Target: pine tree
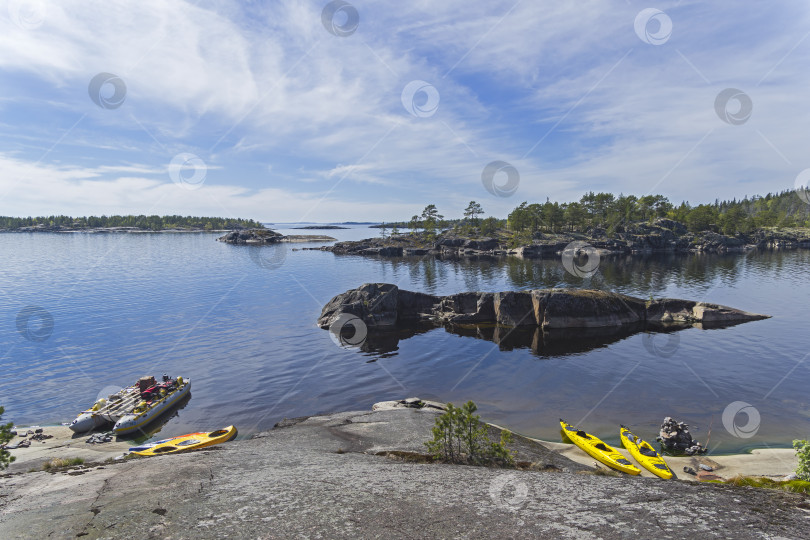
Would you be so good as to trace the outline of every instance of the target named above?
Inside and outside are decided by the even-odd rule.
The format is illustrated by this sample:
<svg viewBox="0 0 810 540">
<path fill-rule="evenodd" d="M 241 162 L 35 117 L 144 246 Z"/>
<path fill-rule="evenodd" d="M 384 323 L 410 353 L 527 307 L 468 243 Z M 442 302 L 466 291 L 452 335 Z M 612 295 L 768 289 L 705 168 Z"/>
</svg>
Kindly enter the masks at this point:
<svg viewBox="0 0 810 540">
<path fill-rule="evenodd" d="M 13 436 L 10 432 L 13 425 L 13 423 L 6 424 L 0 424 L 0 447 L 11 440 Z M 0 448 L 0 470 L 7 468 L 9 464 L 15 460 L 15 457 L 10 455 L 10 453 L 4 448 Z M 2 420 L 2 416 L 4 412 L 4 407 L 0 406 L 0 421 Z"/>
</svg>

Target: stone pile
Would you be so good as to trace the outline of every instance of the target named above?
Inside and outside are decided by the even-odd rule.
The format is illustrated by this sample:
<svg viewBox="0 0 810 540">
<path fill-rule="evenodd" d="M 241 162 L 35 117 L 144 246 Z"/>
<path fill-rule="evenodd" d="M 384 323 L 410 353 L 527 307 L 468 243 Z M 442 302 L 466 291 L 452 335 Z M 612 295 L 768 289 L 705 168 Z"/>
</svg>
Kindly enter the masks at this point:
<svg viewBox="0 0 810 540">
<path fill-rule="evenodd" d="M 115 435 L 113 431 L 110 431 L 105 433 L 98 433 L 94 434 L 87 439 L 84 443 L 91 444 L 100 444 L 110 442 L 112 441 Z"/>
<path fill-rule="evenodd" d="M 19 437 L 23 440 L 18 440 L 3 446 L 4 449 L 9 450 L 29 448 L 33 441 L 45 442 L 44 441 L 53 437 L 53 435 L 44 434 L 43 428 L 39 427 L 33 427 L 29 429 L 21 429 L 15 428 L 10 431 L 10 435 Z"/>
<path fill-rule="evenodd" d="M 661 426 L 660 435 L 657 440 L 660 441 L 664 449 L 669 452 L 678 453 L 683 453 L 687 455 L 703 454 L 707 451 L 700 443 L 692 438 L 688 425 L 682 422 L 678 422 L 670 417 L 666 417 L 663 424 Z"/>
</svg>

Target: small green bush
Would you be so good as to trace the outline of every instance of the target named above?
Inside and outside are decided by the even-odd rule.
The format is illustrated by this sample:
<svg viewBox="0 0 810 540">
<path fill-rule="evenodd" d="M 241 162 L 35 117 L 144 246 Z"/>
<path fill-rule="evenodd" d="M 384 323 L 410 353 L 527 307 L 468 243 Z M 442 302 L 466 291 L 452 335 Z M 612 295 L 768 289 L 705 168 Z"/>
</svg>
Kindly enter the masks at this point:
<svg viewBox="0 0 810 540">
<path fill-rule="evenodd" d="M 72 458 L 54 458 L 47 462 L 42 465 L 42 470 L 59 469 L 76 465 L 80 465 L 84 463 L 84 459 L 77 457 Z"/>
<path fill-rule="evenodd" d="M 431 455 L 435 459 L 451 463 L 458 463 L 482 465 L 497 465 L 507 467 L 514 466 L 514 455 L 506 446 L 512 442 L 511 432 L 503 429 L 499 442 L 493 442 L 487 435 L 488 429 L 487 425 L 480 421 L 480 417 L 474 414 L 478 407 L 469 400 L 465 405 L 459 408 L 448 402 L 447 411 L 436 419 L 436 425 L 432 428 L 433 439 L 425 443 Z"/>
<path fill-rule="evenodd" d="M 806 440 L 793 440 L 793 446 L 796 450 L 799 462 L 798 466 L 796 470 L 797 478 L 804 481 L 810 481 L 810 441 Z"/>
</svg>

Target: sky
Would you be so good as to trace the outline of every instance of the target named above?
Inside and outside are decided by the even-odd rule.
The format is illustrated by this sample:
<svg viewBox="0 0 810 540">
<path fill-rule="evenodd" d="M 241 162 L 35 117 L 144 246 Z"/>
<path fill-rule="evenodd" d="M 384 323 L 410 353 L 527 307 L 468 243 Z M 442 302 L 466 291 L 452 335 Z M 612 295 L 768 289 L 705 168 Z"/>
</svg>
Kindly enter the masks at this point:
<svg viewBox="0 0 810 540">
<path fill-rule="evenodd" d="M 431 203 L 447 218 L 460 217 L 469 200 L 479 201 L 487 214 L 502 217 L 521 202 L 574 201 L 590 190 L 640 195 L 654 193 L 695 204 L 793 189 L 801 172 L 810 167 L 807 132 L 810 125 L 810 3 L 802 1 L 763 2 L 507 1 L 220 1 L 0 0 L 0 215 L 182 214 L 251 218 L 266 222 L 405 221 Z"/>
</svg>

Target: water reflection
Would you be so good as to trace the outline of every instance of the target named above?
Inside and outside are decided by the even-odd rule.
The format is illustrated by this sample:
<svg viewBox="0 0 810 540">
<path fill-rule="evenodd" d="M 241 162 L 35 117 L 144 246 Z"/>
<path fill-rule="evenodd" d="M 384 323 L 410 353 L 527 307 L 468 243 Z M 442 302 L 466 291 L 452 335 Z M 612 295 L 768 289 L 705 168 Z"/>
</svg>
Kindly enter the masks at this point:
<svg viewBox="0 0 810 540">
<path fill-rule="evenodd" d="M 410 282 L 421 284 L 420 291 L 435 294 L 446 284 L 454 284 L 454 292 L 492 290 L 494 285 L 516 290 L 554 288 L 589 288 L 614 291 L 646 297 L 672 287 L 696 290 L 702 293 L 719 286 L 732 287 L 752 272 L 779 272 L 786 266 L 796 268 L 797 258 L 810 264 L 810 251 L 754 251 L 739 254 L 663 253 L 640 255 L 603 256 L 598 271 L 593 277 L 581 279 L 566 272 L 559 258 L 547 259 L 523 259 L 515 257 L 496 257 L 486 255 L 462 258 L 455 256 L 423 256 L 367 259 L 396 274 L 405 271 Z M 358 258 L 354 255 L 334 255 L 340 258 Z"/>
<path fill-rule="evenodd" d="M 676 333 L 691 328 L 706 330 L 722 329 L 745 323 L 740 321 L 727 323 L 658 324 L 642 323 L 624 325 L 617 327 L 558 329 L 544 329 L 540 327 L 507 327 L 495 324 L 462 325 L 422 323 L 392 330 L 379 330 L 369 329 L 363 344 L 359 347 L 360 351 L 372 357 L 368 362 L 397 356 L 400 341 L 440 328 L 451 334 L 488 341 L 496 344 L 501 351 L 511 351 L 517 349 L 527 349 L 535 356 L 546 359 L 586 353 L 595 349 L 604 348 L 641 332 L 646 334 L 644 344 L 650 353 L 663 358 L 672 356 L 680 340 Z M 663 339 L 656 339 L 659 334 Z"/>
</svg>

